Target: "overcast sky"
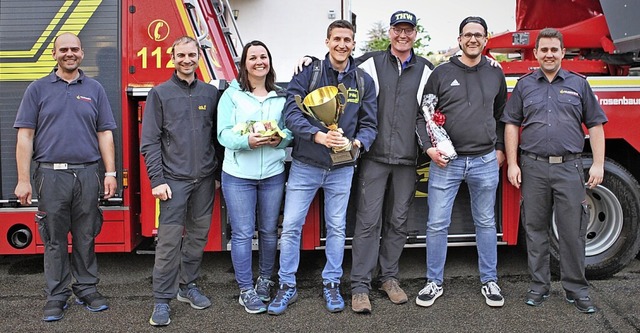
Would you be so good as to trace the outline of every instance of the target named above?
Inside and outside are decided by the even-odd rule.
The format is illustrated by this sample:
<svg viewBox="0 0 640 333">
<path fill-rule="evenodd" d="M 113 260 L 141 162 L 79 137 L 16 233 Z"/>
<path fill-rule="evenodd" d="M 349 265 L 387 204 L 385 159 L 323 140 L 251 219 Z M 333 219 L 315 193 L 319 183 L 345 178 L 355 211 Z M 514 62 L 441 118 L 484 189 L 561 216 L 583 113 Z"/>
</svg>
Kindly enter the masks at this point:
<svg viewBox="0 0 640 333">
<path fill-rule="evenodd" d="M 434 52 L 456 46 L 459 24 L 466 16 L 480 16 L 486 20 L 490 32 L 496 33 L 515 30 L 515 6 L 516 0 L 442 0 L 438 1 L 426 0 L 405 0 L 401 1 L 379 0 L 352 0 L 352 10 L 357 16 L 357 26 L 356 43 L 364 43 L 367 39 L 367 33 L 377 21 L 381 21 L 386 28 L 389 24 L 389 19 L 392 13 L 398 10 L 408 10 L 416 15 L 420 23 L 431 37 L 427 50 Z M 358 50 L 356 55 L 361 54 Z M 360 50 L 357 44 L 356 49 Z"/>
</svg>

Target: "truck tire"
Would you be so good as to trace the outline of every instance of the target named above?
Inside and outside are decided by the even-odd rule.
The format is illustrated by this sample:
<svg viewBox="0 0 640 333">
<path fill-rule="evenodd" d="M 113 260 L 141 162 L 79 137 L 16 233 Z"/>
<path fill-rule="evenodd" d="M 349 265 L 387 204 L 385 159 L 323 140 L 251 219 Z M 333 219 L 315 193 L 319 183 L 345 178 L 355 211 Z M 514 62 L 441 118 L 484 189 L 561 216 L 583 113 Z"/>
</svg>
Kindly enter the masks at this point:
<svg viewBox="0 0 640 333">
<path fill-rule="evenodd" d="M 610 159 L 605 159 L 605 173 L 603 183 L 593 189 L 587 189 L 587 202 L 590 212 L 590 216 L 586 234 L 586 275 L 588 279 L 602 279 L 610 277 L 624 268 L 636 257 L 640 248 L 640 186 L 635 178 L 621 165 Z M 554 274 L 559 275 L 559 257 L 557 235 L 554 215 L 550 250 L 551 254 L 551 267 Z M 583 160 L 585 179 L 589 179 L 588 172 L 593 160 L 589 154 Z"/>
</svg>

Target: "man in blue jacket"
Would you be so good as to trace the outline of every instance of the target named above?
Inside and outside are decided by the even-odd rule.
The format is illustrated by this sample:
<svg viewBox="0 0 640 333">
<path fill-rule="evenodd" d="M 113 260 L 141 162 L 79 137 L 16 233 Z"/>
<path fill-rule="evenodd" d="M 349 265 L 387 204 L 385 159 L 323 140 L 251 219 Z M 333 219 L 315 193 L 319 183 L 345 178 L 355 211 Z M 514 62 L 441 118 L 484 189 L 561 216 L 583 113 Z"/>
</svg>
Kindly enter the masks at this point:
<svg viewBox="0 0 640 333">
<path fill-rule="evenodd" d="M 283 228 L 280 240 L 280 250 L 279 288 L 276 296 L 268 308 L 269 314 L 278 315 L 284 312 L 297 298 L 295 274 L 299 265 L 301 232 L 309 207 L 316 193 L 321 187 L 324 191 L 324 213 L 326 229 L 326 253 L 327 262 L 322 273 L 323 283 L 323 290 L 327 311 L 336 312 L 344 310 L 344 302 L 339 290 L 344 250 L 346 215 L 355 163 L 333 165 L 330 155 L 332 149 L 342 147 L 351 141 L 354 149 L 368 150 L 376 137 L 377 131 L 375 86 L 371 77 L 364 73 L 356 74 L 357 69 L 351 55 L 354 45 L 354 27 L 346 20 L 337 20 L 329 25 L 325 43 L 330 50 L 323 62 L 318 87 L 344 85 L 348 90 L 344 111 L 337 124 L 342 131 L 329 130 L 317 120 L 304 114 L 295 101 L 296 95 L 304 98 L 310 91 L 310 86 L 314 72 L 312 67 L 307 67 L 300 73 L 294 76 L 289 84 L 285 109 L 286 125 L 294 134 L 293 158 L 286 189 Z M 359 86 L 358 77 L 364 80 L 364 87 Z"/>
</svg>

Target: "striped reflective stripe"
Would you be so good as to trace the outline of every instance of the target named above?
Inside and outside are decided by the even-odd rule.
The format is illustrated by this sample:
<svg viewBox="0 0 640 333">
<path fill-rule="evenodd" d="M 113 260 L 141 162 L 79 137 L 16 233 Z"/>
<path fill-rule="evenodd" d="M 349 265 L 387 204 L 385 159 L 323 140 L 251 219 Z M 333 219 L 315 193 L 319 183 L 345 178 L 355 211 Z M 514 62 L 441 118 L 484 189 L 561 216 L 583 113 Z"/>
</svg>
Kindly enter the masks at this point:
<svg viewBox="0 0 640 333">
<path fill-rule="evenodd" d="M 625 77 L 617 76 L 612 77 L 588 77 L 587 79 L 594 91 L 640 91 L 640 77 L 632 76 Z M 518 77 L 507 77 L 506 80 L 509 92 L 511 92 L 518 80 Z"/>
<path fill-rule="evenodd" d="M 63 31 L 79 34 L 102 2 L 102 0 L 67 0 L 62 5 L 32 46 L 30 50 L 0 50 L 0 59 L 9 58 L 33 58 L 40 52 L 39 58 L 35 61 L 31 60 L 8 62 L 0 62 L 0 81 L 30 81 L 38 79 L 49 74 L 56 63 L 50 52 L 41 52 L 41 50 L 53 50 L 53 35 Z M 63 18 L 69 13 L 66 19 Z"/>
</svg>

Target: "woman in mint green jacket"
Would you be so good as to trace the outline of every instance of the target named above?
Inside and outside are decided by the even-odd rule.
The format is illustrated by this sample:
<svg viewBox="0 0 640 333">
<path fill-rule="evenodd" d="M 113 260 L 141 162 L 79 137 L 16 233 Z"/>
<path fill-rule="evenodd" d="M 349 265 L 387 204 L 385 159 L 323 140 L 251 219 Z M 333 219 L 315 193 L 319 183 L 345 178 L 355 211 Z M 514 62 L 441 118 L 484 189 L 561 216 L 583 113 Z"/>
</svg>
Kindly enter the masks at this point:
<svg viewBox="0 0 640 333">
<path fill-rule="evenodd" d="M 238 79 L 231 82 L 230 87 L 226 89 L 218 104 L 218 140 L 225 148 L 225 152 L 222 170 L 222 190 L 231 227 L 231 253 L 236 279 L 240 289 L 239 303 L 250 313 L 259 313 L 267 311 L 265 303 L 271 299 L 271 290 L 274 284 L 271 279 L 274 268 L 277 246 L 277 230 L 286 177 L 284 165 L 286 154 L 285 149 L 292 140 L 292 133 L 284 127 L 283 111 L 286 98 L 286 91 L 275 85 L 275 72 L 271 66 L 272 60 L 271 54 L 265 44 L 259 41 L 252 41 L 243 48 L 240 65 Z M 254 287 L 252 269 L 252 241 L 257 223 L 259 244 L 259 273 Z"/>
</svg>

